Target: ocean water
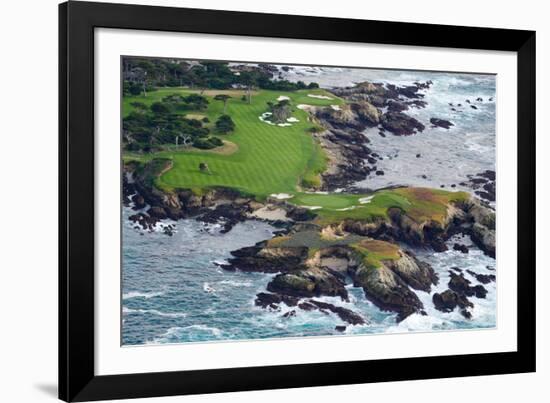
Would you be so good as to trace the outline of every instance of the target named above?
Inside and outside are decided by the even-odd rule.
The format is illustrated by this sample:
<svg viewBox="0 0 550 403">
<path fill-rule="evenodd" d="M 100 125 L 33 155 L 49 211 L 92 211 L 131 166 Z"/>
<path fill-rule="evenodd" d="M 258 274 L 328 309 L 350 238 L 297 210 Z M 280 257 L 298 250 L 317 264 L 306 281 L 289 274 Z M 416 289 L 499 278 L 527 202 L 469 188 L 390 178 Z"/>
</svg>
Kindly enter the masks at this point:
<svg viewBox="0 0 550 403">
<path fill-rule="evenodd" d="M 395 136 L 386 131 L 384 138 L 378 134 L 378 128 L 367 129 L 365 133 L 371 142 L 368 146 L 384 159 L 375 164 L 379 170 L 385 171 L 383 176 L 373 176 L 356 184 L 373 189 L 396 185 L 436 187 L 456 185 L 456 189 L 469 190 L 458 184 L 468 179 L 466 175 L 473 175 L 488 170 L 495 170 L 496 134 L 496 75 L 387 70 L 316 67 L 297 67 L 282 76 L 290 80 L 301 80 L 307 83 L 314 81 L 326 88 L 353 85 L 358 82 L 367 81 L 400 85 L 410 85 L 416 81 L 420 82 L 433 81 L 431 88 L 421 91 L 427 104 L 425 108 L 418 109 L 412 107 L 404 113 L 414 117 L 427 127 L 423 132 L 412 136 Z M 451 121 L 454 125 L 451 129 L 433 128 L 429 122 L 432 117 Z M 480 97 L 484 101 L 475 101 Z M 469 105 L 473 105 L 478 109 L 473 109 Z"/>
<path fill-rule="evenodd" d="M 284 313 L 292 309 L 283 305 L 281 311 L 273 312 L 254 306 L 256 293 L 264 291 L 273 274 L 228 272 L 216 266 L 230 257 L 230 251 L 270 238 L 276 229 L 266 223 L 251 221 L 238 224 L 227 234 L 221 234 L 216 226 L 203 224 L 192 219 L 164 223 L 153 233 L 139 231 L 127 218 L 134 212 L 129 208 L 123 207 L 122 328 L 122 345 L 155 344 L 290 337 L 342 335 L 334 326 L 347 324 L 334 315 L 296 310 L 296 316 L 284 318 Z M 407 112 L 423 122 L 427 128 L 423 133 L 407 137 L 398 137 L 387 133 L 384 139 L 375 129 L 365 133 L 371 141 L 370 147 L 385 159 L 376 164 L 386 175 L 366 179 L 356 185 L 374 189 L 391 185 L 450 186 L 466 179 L 466 175 L 494 168 L 495 154 L 495 77 L 461 74 L 300 67 L 284 74 L 290 80 L 315 81 L 326 87 L 347 85 L 366 80 L 404 85 L 431 79 L 435 84 L 425 92 L 426 109 L 412 109 Z M 429 262 L 441 278 L 431 293 L 416 292 L 424 304 L 427 316 L 412 315 L 397 325 L 394 314 L 381 311 L 365 298 L 362 289 L 348 285 L 350 301 L 344 302 L 334 296 L 317 298 L 359 312 L 368 322 L 365 326 L 347 326 L 345 334 L 441 331 L 496 327 L 496 282 L 483 285 L 489 291 L 485 299 L 469 298 L 476 305 L 472 310 L 472 319 L 465 319 L 458 311 L 443 313 L 434 308 L 431 300 L 433 293 L 447 290 L 450 268 L 455 266 L 464 270 L 464 275 L 474 285 L 479 283 L 465 269 L 482 274 L 496 274 L 495 260 L 486 256 L 466 238 L 448 240 L 451 246 L 456 241 L 471 246 L 468 255 L 451 249 L 441 253 L 421 249 L 413 250 L 420 259 Z M 450 130 L 428 128 L 431 116 L 450 120 L 456 125 Z M 176 231 L 171 238 L 162 233 L 161 226 L 169 223 L 176 225 Z M 449 102 L 462 103 L 464 112 L 455 113 L 450 110 Z M 465 102 L 465 98 L 473 101 L 479 110 L 472 110 Z M 485 102 L 474 102 L 476 97 L 482 97 Z"/>
</svg>

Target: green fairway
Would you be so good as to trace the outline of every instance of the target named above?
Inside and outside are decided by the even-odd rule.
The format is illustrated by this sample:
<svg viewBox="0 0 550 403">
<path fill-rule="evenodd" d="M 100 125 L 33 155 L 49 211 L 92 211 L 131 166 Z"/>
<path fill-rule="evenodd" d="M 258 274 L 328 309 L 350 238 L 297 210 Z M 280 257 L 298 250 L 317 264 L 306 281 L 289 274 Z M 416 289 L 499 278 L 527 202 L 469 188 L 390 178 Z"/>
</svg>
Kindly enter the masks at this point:
<svg viewBox="0 0 550 403">
<path fill-rule="evenodd" d="M 245 91 L 232 91 L 232 98 L 228 100 L 226 113 L 231 116 L 236 125 L 235 133 L 218 136 L 237 145 L 236 151 L 228 155 L 211 151 L 190 150 L 186 151 L 164 151 L 151 154 L 134 155 L 126 154 L 125 159 L 146 160 L 157 157 L 172 158 L 174 167 L 161 176 L 158 182 L 159 187 L 166 189 L 175 188 L 194 188 L 198 189 L 218 186 L 231 187 L 262 198 L 272 193 L 295 192 L 303 182 L 308 186 L 314 186 L 319 183 L 318 174 L 324 170 L 326 162 L 323 150 L 315 142 L 308 129 L 314 126 L 307 113 L 296 106 L 302 103 L 313 105 L 331 105 L 342 104 L 341 100 L 323 90 L 316 89 L 287 92 L 262 90 L 253 95 L 251 104 L 241 98 Z M 261 114 L 267 111 L 267 101 L 276 103 L 279 96 L 289 97 L 292 103 L 292 117 L 300 120 L 287 127 L 281 127 L 260 121 Z M 162 88 L 148 94 L 147 96 L 123 97 L 123 113 L 125 117 L 133 108 L 131 103 L 138 101 L 149 105 L 168 95 L 177 93 L 186 95 L 190 90 L 175 88 Z M 213 122 L 223 113 L 223 103 L 213 99 L 214 91 L 210 90 L 207 97 L 210 103 L 206 111 L 191 112 L 206 116 Z M 207 163 L 211 173 L 200 172 L 198 165 L 202 162 Z M 332 99 L 311 98 L 309 94 L 328 96 Z"/>
</svg>

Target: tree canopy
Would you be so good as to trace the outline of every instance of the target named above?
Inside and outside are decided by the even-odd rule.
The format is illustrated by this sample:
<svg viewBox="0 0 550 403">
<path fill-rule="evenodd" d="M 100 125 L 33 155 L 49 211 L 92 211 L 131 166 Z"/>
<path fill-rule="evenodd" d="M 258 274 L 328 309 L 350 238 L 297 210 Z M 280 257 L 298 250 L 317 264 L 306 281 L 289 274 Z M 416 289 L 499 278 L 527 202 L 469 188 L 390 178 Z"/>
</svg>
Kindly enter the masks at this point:
<svg viewBox="0 0 550 403">
<path fill-rule="evenodd" d="M 235 124 L 229 115 L 221 115 L 218 119 L 215 124 L 216 128 L 217 131 L 222 133 L 225 134 L 232 132 L 235 128 Z"/>
</svg>

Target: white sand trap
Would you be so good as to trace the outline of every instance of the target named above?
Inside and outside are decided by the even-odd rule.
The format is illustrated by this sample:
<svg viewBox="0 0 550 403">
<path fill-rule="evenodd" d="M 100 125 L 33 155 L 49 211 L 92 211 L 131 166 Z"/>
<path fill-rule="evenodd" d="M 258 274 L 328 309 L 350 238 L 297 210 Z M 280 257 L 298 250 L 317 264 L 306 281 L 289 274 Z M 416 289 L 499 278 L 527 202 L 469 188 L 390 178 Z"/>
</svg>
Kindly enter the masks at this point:
<svg viewBox="0 0 550 403">
<path fill-rule="evenodd" d="M 291 99 L 287 96 L 284 96 L 282 95 L 278 97 L 277 100 L 278 101 L 289 100 Z"/>
<path fill-rule="evenodd" d="M 350 207 L 338 209 L 335 210 L 337 211 L 347 211 L 352 210 L 356 208 L 355 206 L 350 206 Z"/>
<path fill-rule="evenodd" d="M 322 209 L 322 206 L 310 206 L 300 205 L 302 206 L 298 206 L 309 210 L 315 210 Z"/>
<path fill-rule="evenodd" d="M 341 109 L 339 105 L 330 105 L 331 108 L 336 111 L 341 111 Z"/>
<path fill-rule="evenodd" d="M 330 193 L 327 191 L 307 191 L 304 193 L 311 194 L 316 194 L 327 195 Z"/>
<path fill-rule="evenodd" d="M 314 110 L 315 108 L 314 106 L 306 104 L 298 104 L 297 107 L 299 109 L 308 111 L 310 110 Z"/>
<path fill-rule="evenodd" d="M 358 200 L 360 204 L 366 204 L 370 203 L 374 196 L 367 196 L 369 197 L 365 197 L 361 198 Z"/>
<path fill-rule="evenodd" d="M 283 200 L 291 198 L 295 196 L 290 194 L 284 193 L 280 193 L 276 194 L 271 194 L 270 196 L 275 198 L 279 200 Z"/>
<path fill-rule="evenodd" d="M 280 127 L 285 127 L 292 126 L 292 124 L 288 123 L 280 123 L 276 125 Z"/>
<path fill-rule="evenodd" d="M 253 212 L 251 216 L 261 219 L 273 221 L 290 221 L 286 214 L 286 212 L 284 209 L 271 206 L 265 206 Z"/>
<path fill-rule="evenodd" d="M 288 123 L 289 122 L 294 123 L 299 122 L 299 119 L 298 119 L 294 117 L 291 117 L 286 119 Z"/>
<path fill-rule="evenodd" d="M 329 96 L 313 94 L 308 94 L 307 96 L 312 98 L 323 99 L 330 100 L 334 98 L 329 97 Z"/>
<path fill-rule="evenodd" d="M 259 119 L 263 122 L 271 125 L 275 125 L 276 124 L 272 122 L 268 120 L 267 121 L 267 117 L 271 116 L 273 114 L 270 112 L 264 112 L 263 114 L 259 116 Z"/>
</svg>

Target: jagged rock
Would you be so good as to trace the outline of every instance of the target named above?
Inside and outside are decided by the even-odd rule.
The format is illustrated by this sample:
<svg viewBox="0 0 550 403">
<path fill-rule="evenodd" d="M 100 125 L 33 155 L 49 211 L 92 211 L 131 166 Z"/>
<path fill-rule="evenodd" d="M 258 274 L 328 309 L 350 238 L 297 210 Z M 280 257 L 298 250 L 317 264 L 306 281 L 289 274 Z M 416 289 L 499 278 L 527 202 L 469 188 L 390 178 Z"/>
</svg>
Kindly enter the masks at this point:
<svg viewBox="0 0 550 403">
<path fill-rule="evenodd" d="M 438 284 L 438 276 L 430 265 L 417 259 L 412 252 L 404 252 L 400 259 L 386 262 L 385 265 L 398 274 L 401 279 L 405 280 L 408 285 L 417 290 L 428 292 L 430 292 L 432 284 Z"/>
<path fill-rule="evenodd" d="M 453 248 L 454 250 L 459 251 L 465 254 L 466 254 L 470 251 L 469 250 L 467 246 L 462 244 L 454 243 Z"/>
<path fill-rule="evenodd" d="M 478 223 L 474 223 L 471 230 L 471 238 L 474 243 L 489 256 L 495 258 L 496 254 L 496 246 L 495 231 L 490 229 L 486 226 L 482 225 Z"/>
<path fill-rule="evenodd" d="M 432 118 L 431 117 L 430 122 L 434 127 L 441 127 L 446 129 L 450 129 L 451 126 L 454 126 L 454 124 L 448 120 L 436 118 Z"/>
<path fill-rule="evenodd" d="M 141 195 L 137 194 L 136 194 L 132 196 L 131 200 L 133 201 L 135 210 L 136 209 L 141 209 L 145 207 L 146 205 L 146 203 L 144 199 Z"/>
<path fill-rule="evenodd" d="M 362 316 L 346 308 L 336 306 L 332 304 L 327 303 L 315 300 L 309 300 L 310 304 L 320 309 L 332 312 L 339 316 L 339 318 L 346 322 L 350 324 L 355 325 L 365 324 L 366 322 Z"/>
<path fill-rule="evenodd" d="M 316 267 L 311 267 L 306 270 L 302 270 L 290 273 L 279 274 L 272 279 L 268 284 L 267 289 L 272 292 L 299 297 L 309 297 L 325 295 L 330 296 L 339 296 L 346 301 L 348 296 L 344 281 L 338 276 L 332 273 L 328 270 L 324 270 Z"/>
<path fill-rule="evenodd" d="M 255 301 L 255 305 L 265 308 L 273 305 L 277 305 L 281 303 L 284 303 L 289 306 L 296 306 L 299 300 L 299 298 L 294 297 L 286 295 L 267 293 L 262 292 L 257 295 Z"/>
<path fill-rule="evenodd" d="M 411 135 L 424 130 L 425 126 L 416 119 L 401 112 L 388 112 L 383 114 L 381 118 L 381 123 L 384 128 L 385 129 L 391 132 L 395 135 Z"/>
<path fill-rule="evenodd" d="M 450 271 L 451 278 L 448 284 L 449 288 L 459 294 L 470 297 L 475 295 L 478 298 L 486 298 L 487 290 L 483 286 L 479 285 L 472 287 L 470 281 L 463 276 L 463 274 L 458 275 Z"/>
<path fill-rule="evenodd" d="M 401 112 L 405 111 L 409 109 L 409 105 L 405 104 L 407 103 L 392 100 L 390 101 L 389 101 L 387 105 L 388 107 L 388 111 L 397 112 Z"/>
<path fill-rule="evenodd" d="M 379 268 L 370 268 L 362 267 L 355 272 L 354 280 L 356 285 L 362 287 L 367 298 L 382 310 L 397 312 L 397 320 L 400 321 L 404 319 L 408 316 L 423 309 L 423 305 L 416 294 L 410 290 L 404 281 L 388 267 L 383 266 Z"/>
<path fill-rule="evenodd" d="M 492 274 L 489 275 L 481 274 L 476 273 L 471 270 L 466 270 L 466 272 L 475 277 L 477 281 L 478 281 L 483 284 L 487 284 L 493 281 L 496 281 L 496 276 Z"/>
<path fill-rule="evenodd" d="M 280 247 L 266 248 L 258 245 L 251 247 L 247 247 L 231 252 L 233 258 L 228 259 L 228 264 L 222 266 L 223 269 L 232 270 L 236 269 L 247 272 L 259 272 L 272 273 L 296 271 L 302 269 L 307 256 L 308 250 L 304 247 L 300 247 L 278 248 Z"/>
<path fill-rule="evenodd" d="M 435 293 L 432 298 L 435 308 L 443 312 L 452 312 L 457 306 L 463 309 L 465 309 L 469 307 L 473 307 L 473 304 L 463 295 L 459 294 L 454 291 L 450 290 L 446 290 L 441 293 Z"/>
<path fill-rule="evenodd" d="M 355 103 L 351 105 L 352 110 L 357 114 L 359 118 L 371 125 L 375 126 L 380 122 L 380 118 L 381 114 L 380 110 L 370 103 L 366 101 Z"/>
<path fill-rule="evenodd" d="M 281 315 L 285 318 L 293 317 L 296 316 L 296 311 L 294 310 L 289 310 L 291 311 L 287 311 L 285 314 Z"/>
</svg>

